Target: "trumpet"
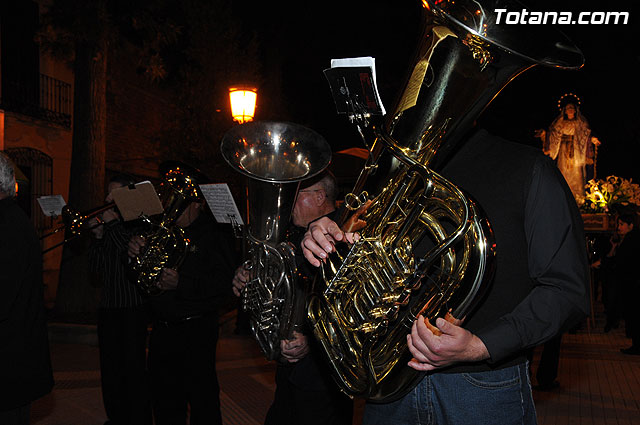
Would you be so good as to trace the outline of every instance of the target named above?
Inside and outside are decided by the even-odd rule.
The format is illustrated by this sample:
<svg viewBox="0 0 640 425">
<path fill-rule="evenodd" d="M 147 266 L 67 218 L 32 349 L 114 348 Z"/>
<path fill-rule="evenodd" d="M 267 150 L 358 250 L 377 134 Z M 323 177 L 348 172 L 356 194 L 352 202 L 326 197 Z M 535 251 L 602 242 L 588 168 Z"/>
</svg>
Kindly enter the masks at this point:
<svg viewBox="0 0 640 425">
<path fill-rule="evenodd" d="M 43 254 L 52 250 L 76 238 L 86 231 L 94 229 L 104 224 L 100 219 L 98 223 L 91 226 L 87 226 L 88 220 L 112 208 L 116 208 L 115 202 L 111 202 L 104 205 L 85 212 L 81 213 L 66 205 L 62 208 L 61 217 L 64 224 L 43 235 L 39 238 L 42 240 L 54 235 L 63 230 L 65 230 L 68 236 L 62 241 L 42 251 Z"/>
</svg>

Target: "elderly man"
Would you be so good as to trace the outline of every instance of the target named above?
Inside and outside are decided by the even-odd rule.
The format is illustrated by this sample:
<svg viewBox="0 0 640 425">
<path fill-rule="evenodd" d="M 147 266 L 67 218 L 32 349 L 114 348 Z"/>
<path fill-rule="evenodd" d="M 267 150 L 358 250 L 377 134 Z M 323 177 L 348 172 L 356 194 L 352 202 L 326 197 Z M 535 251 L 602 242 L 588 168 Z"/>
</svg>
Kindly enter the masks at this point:
<svg viewBox="0 0 640 425">
<path fill-rule="evenodd" d="M 0 394 L 0 423 L 4 425 L 29 425 L 30 403 L 50 392 L 53 386 L 53 378 L 50 357 L 44 303 L 41 250 L 38 238 L 28 217 L 14 201 L 16 194 L 15 170 L 6 154 L 0 153 L 0 242 L 0 313 Z"/>
<path fill-rule="evenodd" d="M 352 421 L 352 401 L 339 392 L 336 386 L 330 379 L 319 352 L 313 348 L 313 340 L 304 333 L 294 331 L 293 339 L 280 341 L 282 357 L 278 363 L 276 373 L 276 390 L 273 402 L 267 414 L 265 425 L 313 424 L 332 425 L 350 425 Z M 297 247 L 305 230 L 310 223 L 321 217 L 332 216 L 335 211 L 336 183 L 332 174 L 325 172 L 318 176 L 302 183 L 292 213 L 292 222 L 294 226 L 291 230 L 289 241 Z M 237 270 L 232 282 L 234 292 L 238 297 L 249 278 L 248 271 L 241 266 Z M 297 262 L 304 274 L 314 273 L 306 265 L 301 255 Z M 296 288 L 304 294 L 306 288 Z"/>
</svg>

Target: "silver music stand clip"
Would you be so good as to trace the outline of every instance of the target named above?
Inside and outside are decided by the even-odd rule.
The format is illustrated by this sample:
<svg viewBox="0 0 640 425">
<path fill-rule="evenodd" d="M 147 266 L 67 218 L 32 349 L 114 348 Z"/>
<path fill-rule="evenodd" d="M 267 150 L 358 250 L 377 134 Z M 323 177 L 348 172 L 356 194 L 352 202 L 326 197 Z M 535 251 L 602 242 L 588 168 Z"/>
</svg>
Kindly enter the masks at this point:
<svg viewBox="0 0 640 425">
<path fill-rule="evenodd" d="M 239 239 L 243 239 L 244 235 L 243 226 L 239 223 L 234 214 L 229 214 L 228 212 L 227 216 L 232 227 L 233 231 L 235 237 Z"/>
</svg>

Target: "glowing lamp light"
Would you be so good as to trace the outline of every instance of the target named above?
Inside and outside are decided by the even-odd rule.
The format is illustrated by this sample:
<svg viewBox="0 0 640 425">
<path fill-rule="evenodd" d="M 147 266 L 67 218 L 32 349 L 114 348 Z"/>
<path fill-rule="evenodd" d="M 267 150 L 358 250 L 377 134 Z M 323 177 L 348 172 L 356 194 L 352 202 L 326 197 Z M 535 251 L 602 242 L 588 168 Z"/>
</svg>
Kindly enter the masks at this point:
<svg viewBox="0 0 640 425">
<path fill-rule="evenodd" d="M 248 121 L 252 121 L 254 116 L 257 97 L 257 89 L 253 88 L 239 88 L 235 87 L 229 89 L 229 93 L 231 106 L 232 115 L 233 119 L 237 121 L 241 124 Z"/>
</svg>

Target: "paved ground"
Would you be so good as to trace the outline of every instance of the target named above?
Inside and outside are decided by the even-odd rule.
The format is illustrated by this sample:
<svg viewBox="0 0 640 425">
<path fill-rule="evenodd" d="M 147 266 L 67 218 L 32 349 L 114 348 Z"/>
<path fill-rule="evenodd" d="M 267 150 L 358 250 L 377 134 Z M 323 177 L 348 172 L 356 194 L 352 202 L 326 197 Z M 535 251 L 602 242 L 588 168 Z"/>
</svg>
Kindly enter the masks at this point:
<svg viewBox="0 0 640 425">
<path fill-rule="evenodd" d="M 597 313 L 594 325 L 564 336 L 559 371 L 560 388 L 550 392 L 534 392 L 540 425 L 577 424 L 640 424 L 640 356 L 627 356 L 620 353 L 619 348 L 628 346 L 630 342 L 624 335 L 624 330 L 620 328 L 605 334 L 602 330 L 602 318 Z M 102 425 L 106 419 L 101 400 L 98 358 L 94 329 L 90 326 L 80 326 L 51 324 L 52 354 L 56 384 L 52 393 L 33 404 L 31 424 L 36 425 Z M 217 368 L 222 390 L 221 398 L 224 425 L 261 425 L 274 392 L 274 365 L 264 360 L 252 337 L 233 335 L 231 317 L 223 325 L 219 344 Z M 360 424 L 362 403 L 357 401 L 354 425 Z M 538 349 L 534 358 L 534 368 L 537 363 Z"/>
</svg>

